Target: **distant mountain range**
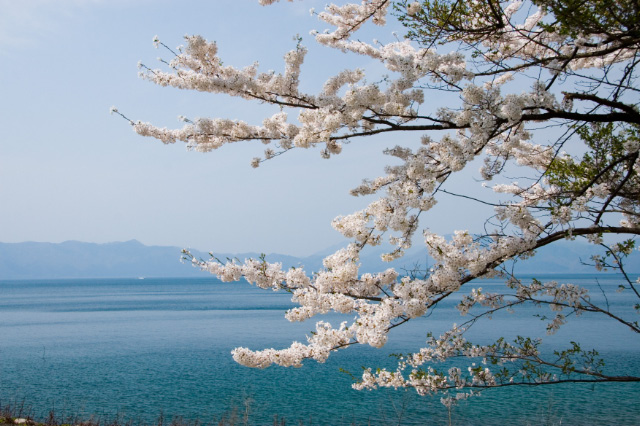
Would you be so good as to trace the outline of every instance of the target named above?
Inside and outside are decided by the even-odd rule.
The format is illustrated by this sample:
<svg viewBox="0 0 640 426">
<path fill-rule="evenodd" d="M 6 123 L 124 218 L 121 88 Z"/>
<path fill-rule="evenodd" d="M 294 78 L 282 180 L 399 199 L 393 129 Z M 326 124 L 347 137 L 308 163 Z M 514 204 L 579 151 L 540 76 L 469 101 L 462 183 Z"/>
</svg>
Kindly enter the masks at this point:
<svg viewBox="0 0 640 426">
<path fill-rule="evenodd" d="M 101 278 L 160 277 L 200 277 L 208 275 L 188 264 L 180 263 L 181 247 L 147 246 L 135 240 L 101 244 L 72 241 L 57 243 L 24 242 L 20 243 L 0 243 L 0 280 L 19 279 Z M 540 250 L 533 258 L 518 264 L 518 271 L 522 273 L 594 273 L 594 268 L 583 265 L 580 261 L 588 261 L 595 247 L 579 242 L 561 242 Z M 398 270 L 423 269 L 434 262 L 426 254 L 424 247 L 414 247 L 408 250 L 404 257 L 391 263 L 382 262 L 380 256 L 386 249 L 379 247 L 365 249 L 361 257 L 361 272 L 377 272 L 393 266 Z M 306 258 L 279 254 L 270 254 L 265 257 L 269 262 L 281 262 L 285 268 L 303 265 L 308 272 L 318 271 L 322 266 L 322 259 L 340 247 L 336 245 Z M 626 263 L 628 272 L 640 273 L 640 253 L 636 250 Z M 216 253 L 218 259 L 237 258 L 242 261 L 249 257 L 257 258 L 260 253 Z M 194 256 L 209 259 L 208 253 L 193 251 Z"/>
</svg>

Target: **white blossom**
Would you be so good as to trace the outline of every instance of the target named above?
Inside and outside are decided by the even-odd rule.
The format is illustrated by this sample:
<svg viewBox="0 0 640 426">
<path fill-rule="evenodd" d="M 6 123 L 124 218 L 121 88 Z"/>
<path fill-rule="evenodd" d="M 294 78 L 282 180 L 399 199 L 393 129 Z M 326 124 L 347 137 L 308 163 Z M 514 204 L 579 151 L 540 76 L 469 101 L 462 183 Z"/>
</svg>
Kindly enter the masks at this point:
<svg viewBox="0 0 640 426">
<path fill-rule="evenodd" d="M 366 0 L 356 3 L 329 4 L 322 12 L 309 11 L 331 29 L 310 32 L 319 44 L 360 56 L 383 67 L 389 75 L 368 82 L 366 68 L 345 69 L 327 77 L 316 93 L 301 89 L 306 49 L 300 42 L 283 56 L 283 71 L 261 71 L 258 62 L 240 68 L 226 64 L 218 54 L 218 45 L 199 36 L 186 36 L 186 45 L 168 64 L 168 70 L 152 70 L 141 64 L 143 78 L 158 85 L 236 97 L 273 106 L 273 113 L 257 124 L 226 118 L 185 119 L 181 129 L 170 129 L 139 121 L 131 122 L 136 133 L 168 143 L 184 141 L 189 149 L 207 153 L 229 143 L 257 140 L 267 145 L 263 155 L 250 161 L 253 168 L 294 148 L 317 148 L 325 159 L 341 153 L 347 144 L 365 136 L 389 134 L 389 147 L 384 153 L 393 158 L 383 175 L 367 179 L 350 192 L 355 196 L 369 196 L 371 201 L 359 211 L 335 217 L 331 225 L 352 243 L 325 258 L 319 271 L 294 268 L 284 272 L 281 264 L 259 259 L 225 262 L 193 260 L 193 264 L 228 282 L 243 279 L 263 289 L 288 291 L 296 305 L 284 315 L 290 321 L 302 321 L 334 311 L 353 319 L 336 328 L 320 320 L 305 343 L 295 342 L 285 349 L 234 349 L 232 358 L 241 364 L 262 369 L 272 364 L 299 367 L 306 358 L 324 362 L 331 352 L 358 343 L 380 348 L 386 344 L 393 329 L 407 321 L 427 315 L 443 300 L 462 293 L 456 306 L 467 322 L 426 341 L 424 347 L 400 361 L 396 370 L 366 368 L 355 389 L 414 388 L 421 396 L 444 391 L 442 402 L 449 407 L 474 394 L 468 387 L 492 387 L 524 380 L 557 381 L 557 376 L 517 367 L 509 378 L 502 377 L 485 361 L 493 356 L 498 367 L 524 360 L 534 362 L 540 354 L 535 340 L 475 345 L 466 340 L 465 333 L 476 321 L 500 310 L 511 311 L 526 303 L 548 308 L 547 331 L 554 334 L 572 315 L 593 312 L 615 315 L 595 305 L 587 289 L 570 283 L 519 280 L 509 269 L 508 262 L 527 260 L 540 247 L 565 238 L 586 237 L 591 244 L 602 244 L 607 231 L 636 234 L 640 225 L 640 203 L 637 199 L 640 169 L 638 132 L 621 123 L 610 136 L 624 141 L 595 159 L 582 157 L 589 148 L 579 134 L 592 114 L 600 114 L 593 126 L 615 114 L 634 114 L 637 125 L 637 99 L 622 94 L 625 84 L 607 82 L 616 73 L 621 74 L 637 52 L 637 45 L 611 41 L 616 34 L 580 34 L 575 37 L 562 31 L 547 31 L 545 25 L 552 21 L 546 11 L 517 0 L 494 5 L 502 12 L 500 25 L 495 25 L 490 16 L 477 16 L 462 23 L 469 30 L 440 36 L 441 47 L 423 46 L 411 39 L 366 43 L 356 33 L 369 22 L 384 27 L 391 0 Z M 384 262 L 398 259 L 417 242 L 421 223 L 437 219 L 431 212 L 444 192 L 495 207 L 482 236 L 462 228 L 447 237 L 426 229 L 422 231 L 424 247 L 434 262 L 422 277 L 401 274 L 393 268 L 377 273 L 361 273 L 360 252 L 366 247 L 389 243 L 392 248 L 380 256 Z M 449 190 L 450 177 L 481 162 L 478 190 L 469 186 L 462 195 Z M 596 269 L 621 268 L 620 258 L 629 255 L 633 247 L 615 243 L 606 255 L 595 254 L 591 260 Z M 483 360 L 440 372 L 431 365 L 456 356 Z M 494 293 L 476 284 L 476 278 L 503 276 L 506 288 Z M 418 1 L 406 3 L 410 22 L 419 22 L 428 12 Z M 398 132 L 415 132 L 415 142 L 392 146 Z M 620 291 L 636 290 L 630 280 Z M 279 0 L 259 0 L 263 6 Z M 588 170 L 590 161 L 601 169 Z M 155 35 L 154 46 L 164 46 Z M 483 199 L 480 191 L 493 192 Z"/>
</svg>

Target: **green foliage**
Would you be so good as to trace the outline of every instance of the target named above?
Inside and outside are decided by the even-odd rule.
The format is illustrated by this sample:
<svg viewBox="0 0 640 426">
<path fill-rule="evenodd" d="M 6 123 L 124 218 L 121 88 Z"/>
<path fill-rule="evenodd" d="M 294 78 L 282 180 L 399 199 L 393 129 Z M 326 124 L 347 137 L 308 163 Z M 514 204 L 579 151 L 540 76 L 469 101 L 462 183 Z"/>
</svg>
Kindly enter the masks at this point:
<svg viewBox="0 0 640 426">
<path fill-rule="evenodd" d="M 347 375 L 349 378 L 355 382 L 359 379 L 354 375 L 354 374 L 347 370 L 341 367 L 339 368 L 339 372 L 340 372 Z M 362 367 L 363 371 L 365 368 L 366 367 Z"/>
<path fill-rule="evenodd" d="M 546 31 L 555 32 L 573 37 L 578 37 L 584 34 L 606 34 L 612 37 L 619 37 L 623 36 L 638 37 L 640 33 L 640 3 L 636 0 L 531 0 L 534 4 L 545 10 L 555 18 L 554 22 L 541 25 Z"/>
<path fill-rule="evenodd" d="M 398 18 L 409 30 L 407 37 L 427 46 L 434 45 L 442 45 L 452 41 L 469 40 L 470 37 L 476 41 L 480 41 L 485 37 L 505 26 L 501 3 L 507 3 L 491 0 L 472 2 L 454 0 L 438 0 L 421 2 L 422 10 L 414 16 L 406 14 L 407 5 L 412 2 L 404 0 L 394 5 Z"/>
<path fill-rule="evenodd" d="M 618 196 L 636 201 L 640 198 L 637 189 L 640 183 L 638 175 L 631 167 L 638 153 L 626 154 L 625 146 L 630 143 L 636 143 L 640 142 L 638 126 L 620 128 L 614 123 L 595 123 L 589 126 L 580 126 L 576 131 L 584 143 L 586 150 L 580 161 L 568 156 L 558 156 L 550 164 L 546 172 L 549 182 L 562 190 L 564 196 L 559 198 L 559 204 L 570 204 L 574 197 L 583 195 L 587 189 L 595 185 L 604 183 L 614 188 L 619 187 Z"/>
<path fill-rule="evenodd" d="M 410 0 L 402 0 L 394 5 L 398 19 L 409 29 L 407 37 L 426 46 L 441 45 L 454 41 L 464 40 L 470 43 L 479 42 L 498 33 L 506 26 L 508 18 L 504 15 L 504 9 L 512 2 L 495 0 L 466 1 L 456 0 L 431 0 L 420 2 L 423 10 L 412 16 L 406 13 Z M 546 11 L 551 19 L 540 24 L 540 30 L 560 34 L 574 38 L 582 37 L 589 34 L 606 34 L 612 39 L 629 40 L 637 39 L 640 35 L 640 3 L 636 0 L 532 0 L 533 4 Z"/>
</svg>

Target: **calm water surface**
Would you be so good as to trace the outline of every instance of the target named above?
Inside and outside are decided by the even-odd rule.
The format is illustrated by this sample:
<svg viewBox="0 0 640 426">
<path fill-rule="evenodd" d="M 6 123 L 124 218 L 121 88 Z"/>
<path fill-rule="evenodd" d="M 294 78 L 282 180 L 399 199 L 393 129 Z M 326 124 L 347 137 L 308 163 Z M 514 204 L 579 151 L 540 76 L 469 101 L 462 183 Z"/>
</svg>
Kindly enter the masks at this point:
<svg viewBox="0 0 640 426">
<path fill-rule="evenodd" d="M 288 295 L 256 289 L 245 284 L 226 284 L 212 278 L 194 279 L 0 281 L 0 403 L 25 402 L 38 414 L 53 408 L 61 414 L 116 415 L 151 421 L 161 413 L 208 421 L 232 410 L 244 411 L 248 406 L 251 425 L 272 424 L 273 414 L 286 418 L 289 425 L 302 421 L 316 425 L 377 424 L 446 425 L 447 413 L 437 397 L 419 397 L 413 392 L 386 390 L 361 393 L 350 389 L 351 379 L 338 370 L 342 367 L 358 374 L 362 366 L 395 366 L 390 353 L 417 350 L 429 330 L 436 334 L 463 320 L 452 308 L 456 301 L 437 309 L 430 318 L 420 319 L 396 330 L 384 350 L 359 347 L 335 353 L 324 365 L 310 361 L 299 369 L 273 367 L 258 371 L 234 364 L 229 351 L 240 345 L 256 349 L 288 346 L 292 340 L 304 341 L 315 322 L 291 324 L 283 318 L 284 311 L 292 306 Z M 577 386 L 493 390 L 463 403 L 452 411 L 455 425 L 531 424 L 584 425 L 640 425 L 640 384 L 606 384 Z M 570 340 L 579 340 L 585 348 L 597 348 L 610 362 L 608 368 L 640 374 L 640 343 L 638 337 L 609 320 L 582 315 L 545 341 L 550 349 Z M 515 315 L 498 316 L 473 332 L 472 338 L 479 343 L 501 336 L 544 335 L 544 323 L 530 317 L 547 311 L 531 308 Z M 624 296 L 612 291 L 619 283 L 615 276 L 598 277 L 611 308 L 631 315 Z M 591 276 L 561 276 L 562 281 L 590 285 L 595 300 L 603 297 Z M 488 290 L 502 284 L 485 280 L 477 284 Z M 345 318 L 335 315 L 327 317 L 336 324 Z"/>
</svg>

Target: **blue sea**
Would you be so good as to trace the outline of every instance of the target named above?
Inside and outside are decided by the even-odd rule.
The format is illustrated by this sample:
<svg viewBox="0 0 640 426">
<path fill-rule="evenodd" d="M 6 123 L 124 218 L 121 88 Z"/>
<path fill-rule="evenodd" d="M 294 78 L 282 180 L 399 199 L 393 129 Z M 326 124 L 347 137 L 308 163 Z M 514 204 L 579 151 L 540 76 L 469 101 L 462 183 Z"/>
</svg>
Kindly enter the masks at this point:
<svg viewBox="0 0 640 426">
<path fill-rule="evenodd" d="M 60 416 L 78 415 L 82 417 L 123 418 L 152 423 L 160 414 L 210 422 L 235 413 L 240 424 L 262 425 L 273 424 L 274 415 L 290 424 L 337 425 L 447 425 L 449 414 L 438 397 L 421 397 L 409 390 L 354 391 L 351 387 L 352 380 L 341 368 L 359 375 L 362 367 L 395 366 L 391 353 L 416 351 L 429 331 L 437 334 L 466 319 L 454 310 L 455 298 L 435 310 L 431 316 L 414 321 L 395 329 L 383 350 L 360 346 L 334 353 L 324 365 L 309 360 L 302 368 L 271 367 L 260 371 L 236 365 L 229 352 L 238 345 L 258 349 L 269 347 L 284 348 L 294 340 L 304 341 L 316 322 L 290 323 L 282 316 L 292 305 L 287 294 L 256 289 L 245 283 L 222 283 L 213 278 L 180 279 L 97 279 L 0 281 L 0 404 L 25 404 L 34 416 L 42 416 L 52 409 Z M 454 407 L 450 416 L 454 425 L 640 425 L 640 383 L 612 383 L 501 389 L 487 391 Z M 596 348 L 607 361 L 607 371 L 640 375 L 640 337 L 609 319 L 587 314 L 571 319 L 556 335 L 545 338 L 546 350 L 565 348 L 570 340 L 580 341 L 584 348 Z M 512 315 L 505 313 L 474 327 L 471 340 L 484 344 L 500 336 L 545 336 L 544 323 L 533 316 L 549 314 L 548 309 L 531 307 Z M 614 292 L 621 278 L 613 274 L 596 276 L 576 275 L 545 277 L 590 287 L 593 299 L 608 304 L 612 309 L 638 321 L 626 294 Z M 488 291 L 503 284 L 497 281 L 481 281 L 476 284 Z M 336 324 L 350 318 L 335 314 L 322 318 Z"/>
</svg>

